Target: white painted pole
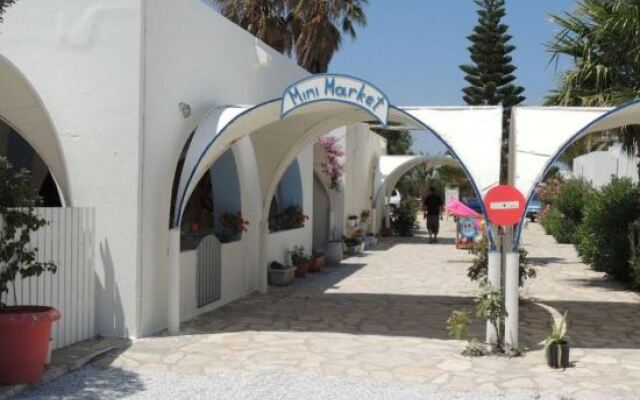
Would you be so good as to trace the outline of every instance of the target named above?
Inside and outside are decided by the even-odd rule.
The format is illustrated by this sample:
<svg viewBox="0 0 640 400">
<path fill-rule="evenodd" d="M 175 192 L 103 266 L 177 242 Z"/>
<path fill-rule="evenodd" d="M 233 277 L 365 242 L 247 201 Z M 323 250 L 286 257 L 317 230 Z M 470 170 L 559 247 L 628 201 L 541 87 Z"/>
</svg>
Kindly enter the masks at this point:
<svg viewBox="0 0 640 400">
<path fill-rule="evenodd" d="M 174 228 L 169 231 L 169 247 L 168 251 L 169 255 L 169 265 L 168 312 L 168 329 L 170 334 L 177 334 L 180 330 L 180 263 L 179 259 L 180 253 L 180 228 Z"/>
<path fill-rule="evenodd" d="M 488 271 L 487 275 L 489 284 L 496 288 L 500 288 L 501 282 L 501 254 L 499 249 L 493 251 L 489 251 L 488 256 Z M 494 327 L 489 320 L 486 323 L 486 342 L 490 344 L 495 344 L 497 340 L 497 333 Z"/>
<path fill-rule="evenodd" d="M 505 309 L 508 315 L 505 320 L 505 342 L 507 351 L 518 347 L 518 311 L 519 267 L 519 253 L 510 251 L 506 255 L 505 291 Z"/>
<path fill-rule="evenodd" d="M 268 281 L 267 276 L 268 272 L 267 259 L 267 249 L 268 231 L 268 227 L 263 218 L 260 224 L 260 241 L 259 246 L 258 285 L 259 285 L 258 289 L 260 293 L 266 294 L 268 291 Z"/>
</svg>

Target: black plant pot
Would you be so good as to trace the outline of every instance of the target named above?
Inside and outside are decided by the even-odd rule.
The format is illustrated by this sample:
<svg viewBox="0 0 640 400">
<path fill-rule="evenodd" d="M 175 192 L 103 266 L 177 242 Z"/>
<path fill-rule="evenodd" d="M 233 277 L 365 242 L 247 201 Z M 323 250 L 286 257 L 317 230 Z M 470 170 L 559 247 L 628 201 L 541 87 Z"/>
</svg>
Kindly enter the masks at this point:
<svg viewBox="0 0 640 400">
<path fill-rule="evenodd" d="M 569 352 L 570 348 L 568 342 L 562 342 L 551 344 L 547 349 L 546 356 L 548 365 L 552 368 L 562 368 L 564 369 L 569 367 Z"/>
</svg>

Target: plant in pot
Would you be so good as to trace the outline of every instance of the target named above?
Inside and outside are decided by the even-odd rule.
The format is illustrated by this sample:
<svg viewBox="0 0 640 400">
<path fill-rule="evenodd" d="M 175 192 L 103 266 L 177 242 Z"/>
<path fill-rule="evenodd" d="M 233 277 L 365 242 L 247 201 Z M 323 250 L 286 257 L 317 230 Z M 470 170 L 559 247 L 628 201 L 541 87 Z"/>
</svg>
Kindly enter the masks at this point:
<svg viewBox="0 0 640 400">
<path fill-rule="evenodd" d="M 347 249 L 347 254 L 352 255 L 358 254 L 359 248 L 362 244 L 362 239 L 358 236 L 354 236 L 352 237 L 345 237 L 344 236 L 343 241 Z"/>
<path fill-rule="evenodd" d="M 304 246 L 295 246 L 291 253 L 291 257 L 292 263 L 296 268 L 295 276 L 299 278 L 304 278 L 309 269 L 312 259 L 305 254 Z"/>
<path fill-rule="evenodd" d="M 566 322 L 567 313 L 566 311 L 559 323 L 554 322 L 552 328 L 551 334 L 547 337 L 545 347 L 545 354 L 548 365 L 553 368 L 562 368 L 564 369 L 569 367 L 569 350 L 570 350 L 567 333 Z"/>
<path fill-rule="evenodd" d="M 352 215 L 348 216 L 348 226 L 351 228 L 356 228 L 358 223 L 358 216 L 356 215 Z"/>
<path fill-rule="evenodd" d="M 218 235 L 219 238 L 222 243 L 228 243 L 233 241 L 240 240 L 242 233 L 247 232 L 247 227 L 249 226 L 249 222 L 243 219 L 241 212 L 234 213 L 226 212 L 220 216 L 219 221 L 221 229 Z"/>
<path fill-rule="evenodd" d="M 309 271 L 307 272 L 317 273 L 315 272 L 320 272 L 325 264 L 326 260 L 325 259 L 325 255 L 321 253 L 317 253 L 313 254 L 311 258 L 312 258 L 311 262 L 309 265 Z"/>
<path fill-rule="evenodd" d="M 54 263 L 37 261 L 38 249 L 30 246 L 30 234 L 37 231 L 47 223 L 37 215 L 34 208 L 40 203 L 40 199 L 31 186 L 31 181 L 27 172 L 15 170 L 5 158 L 0 158 L 0 219 L 2 223 L 0 227 L 0 384 L 36 383 L 42 375 L 45 361 L 48 353 L 52 322 L 60 318 L 59 313 L 54 308 L 42 306 L 19 305 L 15 290 L 16 280 L 39 276 L 45 272 L 55 273 L 57 267 Z"/>
<path fill-rule="evenodd" d="M 270 264 L 269 273 L 269 284 L 277 286 L 285 286 L 289 285 L 294 282 L 296 267 L 292 266 L 288 266 L 275 261 Z"/>
</svg>

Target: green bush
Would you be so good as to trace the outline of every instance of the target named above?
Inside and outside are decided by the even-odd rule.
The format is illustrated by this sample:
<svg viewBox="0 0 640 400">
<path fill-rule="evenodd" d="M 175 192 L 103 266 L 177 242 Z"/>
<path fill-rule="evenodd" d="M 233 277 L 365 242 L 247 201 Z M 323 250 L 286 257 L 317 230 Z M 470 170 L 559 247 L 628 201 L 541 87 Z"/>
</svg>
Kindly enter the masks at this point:
<svg viewBox="0 0 640 400">
<path fill-rule="evenodd" d="M 560 243 L 577 243 L 579 229 L 583 219 L 583 212 L 585 205 L 593 195 L 593 190 L 591 186 L 581 180 L 574 179 L 563 183 L 557 194 L 551 202 L 549 207 L 544 213 L 541 219 L 541 222 L 547 234 L 551 234 Z"/>
<path fill-rule="evenodd" d="M 472 265 L 468 269 L 468 277 L 473 281 L 479 281 L 481 285 L 488 285 L 488 242 L 486 238 L 484 238 L 475 244 L 470 250 L 470 252 L 474 257 Z M 525 249 L 521 248 L 519 250 L 519 286 L 523 286 L 524 282 L 529 279 L 537 277 L 535 269 L 528 260 L 528 253 Z"/>
<path fill-rule="evenodd" d="M 630 242 L 630 250 L 631 254 L 630 263 L 630 273 L 632 281 L 633 287 L 636 290 L 640 290 L 640 220 L 636 220 L 630 227 L 630 234 L 629 238 Z"/>
<path fill-rule="evenodd" d="M 413 236 L 415 230 L 419 227 L 417 223 L 418 204 L 416 200 L 407 196 L 401 200 L 400 204 L 393 212 L 392 217 L 392 228 L 401 236 Z"/>
<path fill-rule="evenodd" d="M 631 250 L 629 244 L 630 225 L 640 217 L 640 189 L 628 179 L 615 179 L 610 183 L 595 193 L 586 204 L 584 211 L 584 218 L 579 233 L 577 249 L 584 262 L 591 264 L 594 269 L 605 273 L 627 283 L 631 282 L 631 270 L 630 266 Z"/>
</svg>

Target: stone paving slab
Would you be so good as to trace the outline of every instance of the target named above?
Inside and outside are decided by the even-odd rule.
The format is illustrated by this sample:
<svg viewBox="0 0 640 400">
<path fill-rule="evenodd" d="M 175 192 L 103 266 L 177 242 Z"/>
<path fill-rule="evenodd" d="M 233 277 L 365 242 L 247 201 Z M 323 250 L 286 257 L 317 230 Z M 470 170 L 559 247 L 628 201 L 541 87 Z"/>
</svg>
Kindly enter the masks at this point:
<svg viewBox="0 0 640 400">
<path fill-rule="evenodd" d="M 623 288 L 580 263 L 572 247 L 558 245 L 534 223 L 525 229 L 524 240 L 531 257 L 538 266 L 538 278 L 527 283 L 522 290 L 520 336 L 527 353 L 522 357 L 511 359 L 497 357 L 465 358 L 459 354 L 467 343 L 449 339 L 444 323 L 453 309 L 471 308 L 479 286 L 467 279 L 466 270 L 472 259 L 468 252 L 453 247 L 453 223 L 444 223 L 442 244 L 428 245 L 424 237 L 385 240 L 378 249 L 297 281 L 292 288 L 275 288 L 267 295 L 255 294 L 196 318 L 185 325 L 183 335 L 139 339 L 122 354 L 104 357 L 98 365 L 133 373 L 173 373 L 211 377 L 227 373 L 242 377 L 270 373 L 299 375 L 304 374 L 422 385 L 444 393 L 522 393 L 564 396 L 568 399 L 597 398 L 640 398 L 640 296 Z M 572 367 L 564 371 L 549 369 L 544 363 L 543 343 L 552 321 L 569 309 L 569 331 L 573 345 L 571 352 Z M 484 322 L 475 320 L 471 330 L 472 336 L 483 338 Z"/>
</svg>

